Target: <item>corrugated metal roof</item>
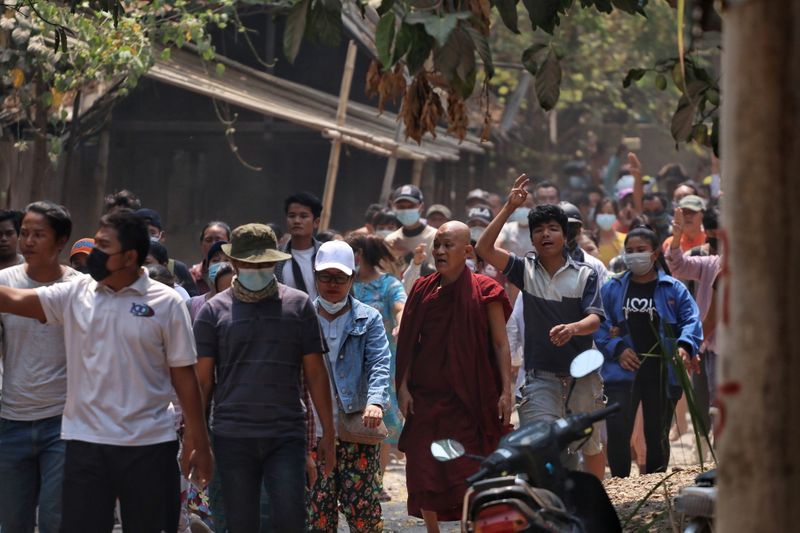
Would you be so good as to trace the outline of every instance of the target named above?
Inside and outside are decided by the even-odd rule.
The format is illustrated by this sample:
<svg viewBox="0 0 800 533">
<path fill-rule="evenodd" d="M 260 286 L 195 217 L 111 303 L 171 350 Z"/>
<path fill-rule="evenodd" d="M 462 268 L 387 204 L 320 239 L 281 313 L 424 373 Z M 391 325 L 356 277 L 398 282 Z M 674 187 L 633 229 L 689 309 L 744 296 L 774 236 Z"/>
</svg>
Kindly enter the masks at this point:
<svg viewBox="0 0 800 533">
<path fill-rule="evenodd" d="M 301 125 L 320 132 L 327 137 L 339 136 L 344 143 L 380 154 L 396 153 L 397 157 L 409 159 L 458 160 L 460 150 L 483 154 L 483 146 L 469 139 L 460 144 L 457 139 L 447 136 L 443 129 L 437 139 L 424 139 L 421 145 L 412 142 L 396 141 L 397 115 L 389 112 L 378 116 L 377 108 L 352 102 L 348 104 L 345 126 L 337 126 L 336 117 L 338 97 L 243 65 L 222 56 L 217 56 L 214 61 L 224 63 L 226 68 L 221 76 L 197 55 L 186 50 L 172 50 L 171 58 L 165 61 L 158 59 L 146 77 L 260 113 Z"/>
</svg>

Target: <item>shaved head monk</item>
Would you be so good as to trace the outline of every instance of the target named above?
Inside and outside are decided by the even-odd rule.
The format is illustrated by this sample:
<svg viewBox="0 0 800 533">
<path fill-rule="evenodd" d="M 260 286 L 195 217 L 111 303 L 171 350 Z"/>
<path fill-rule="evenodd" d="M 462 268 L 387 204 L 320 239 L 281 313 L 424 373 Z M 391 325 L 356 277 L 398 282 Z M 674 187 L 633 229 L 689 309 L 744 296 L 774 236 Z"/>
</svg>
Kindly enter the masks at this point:
<svg viewBox="0 0 800 533">
<path fill-rule="evenodd" d="M 452 437 L 465 445 L 467 453 L 485 456 L 494 450 L 507 427 L 513 406 L 510 353 L 505 327 L 511 308 L 503 288 L 489 277 L 473 273 L 466 265 L 466 259 L 473 251 L 468 227 L 459 221 L 444 223 L 438 230 L 433 245 L 433 260 L 437 272 L 417 280 L 405 306 L 397 347 L 397 385 L 399 406 L 407 420 L 399 441 L 399 449 L 407 455 L 408 510 L 411 515 L 423 518 L 429 532 L 439 532 L 438 521 L 459 520 L 467 477 L 477 471 L 478 463 L 465 458 L 444 463 L 435 461 L 430 451 L 431 441 Z"/>
</svg>

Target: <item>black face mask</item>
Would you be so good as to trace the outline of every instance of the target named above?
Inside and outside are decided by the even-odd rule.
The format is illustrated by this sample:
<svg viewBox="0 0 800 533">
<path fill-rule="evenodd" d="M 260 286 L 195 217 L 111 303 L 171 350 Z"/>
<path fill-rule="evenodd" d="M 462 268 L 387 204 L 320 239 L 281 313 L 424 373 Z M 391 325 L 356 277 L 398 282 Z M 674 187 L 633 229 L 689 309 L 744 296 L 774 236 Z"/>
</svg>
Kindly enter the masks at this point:
<svg viewBox="0 0 800 533">
<path fill-rule="evenodd" d="M 99 282 L 101 282 L 113 273 L 107 267 L 108 260 L 112 255 L 116 255 L 125 252 L 121 251 L 113 254 L 108 254 L 96 248 L 93 248 L 88 257 L 86 268 L 89 274 L 94 279 Z"/>
</svg>

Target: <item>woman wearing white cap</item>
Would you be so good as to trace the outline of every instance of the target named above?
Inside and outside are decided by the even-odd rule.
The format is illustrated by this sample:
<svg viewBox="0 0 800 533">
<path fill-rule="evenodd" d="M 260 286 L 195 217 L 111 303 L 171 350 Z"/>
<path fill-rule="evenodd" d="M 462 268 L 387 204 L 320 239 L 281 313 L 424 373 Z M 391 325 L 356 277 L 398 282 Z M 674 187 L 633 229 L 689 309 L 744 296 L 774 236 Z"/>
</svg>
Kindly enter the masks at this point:
<svg viewBox="0 0 800 533">
<path fill-rule="evenodd" d="M 381 314 L 350 296 L 354 271 L 354 255 L 350 246 L 340 240 L 322 243 L 315 258 L 315 280 L 319 296 L 315 303 L 321 328 L 328 347 L 327 361 L 333 396 L 336 400 L 335 414 L 338 440 L 336 466 L 331 476 L 326 477 L 320 472 L 308 498 L 308 530 L 313 531 L 336 531 L 339 508 L 343 511 L 351 531 L 368 532 L 383 530 L 382 511 L 378 497 L 381 488 L 380 469 L 380 443 L 388 434 L 382 421 L 384 409 L 389 405 L 390 360 L 391 356 Z"/>
</svg>

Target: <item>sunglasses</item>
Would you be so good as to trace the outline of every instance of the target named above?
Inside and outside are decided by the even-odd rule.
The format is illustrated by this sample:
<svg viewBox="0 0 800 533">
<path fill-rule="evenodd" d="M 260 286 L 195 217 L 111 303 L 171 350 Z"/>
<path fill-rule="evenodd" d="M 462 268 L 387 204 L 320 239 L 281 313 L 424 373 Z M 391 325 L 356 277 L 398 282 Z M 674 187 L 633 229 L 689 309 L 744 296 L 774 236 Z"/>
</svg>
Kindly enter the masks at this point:
<svg viewBox="0 0 800 533">
<path fill-rule="evenodd" d="M 335 275 L 324 272 L 315 273 L 317 280 L 323 283 L 334 283 L 340 285 L 344 285 L 350 281 L 350 276 L 343 274 L 337 274 Z"/>
</svg>

